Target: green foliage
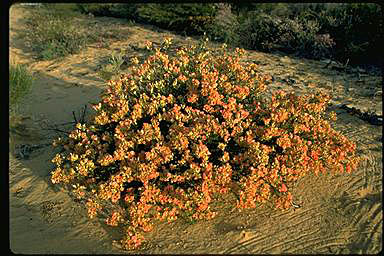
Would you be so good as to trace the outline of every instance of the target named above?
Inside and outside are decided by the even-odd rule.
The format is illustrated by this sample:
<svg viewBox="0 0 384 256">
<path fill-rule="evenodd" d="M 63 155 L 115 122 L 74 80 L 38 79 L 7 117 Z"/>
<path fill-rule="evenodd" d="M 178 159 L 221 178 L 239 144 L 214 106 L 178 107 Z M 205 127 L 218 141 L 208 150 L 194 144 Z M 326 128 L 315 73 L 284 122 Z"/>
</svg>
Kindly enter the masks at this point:
<svg viewBox="0 0 384 256">
<path fill-rule="evenodd" d="M 382 55 L 383 35 L 383 22 L 381 6 L 373 3 L 362 3 L 360 4 L 344 4 L 339 8 L 335 8 L 329 11 L 330 12 L 323 11 L 319 13 L 318 17 L 323 25 L 323 29 L 329 33 L 336 43 L 337 47 L 335 52 L 335 56 L 337 59 L 344 60 L 349 59 L 351 64 L 368 63 L 374 63 L 379 64 L 382 60 Z"/>
<path fill-rule="evenodd" d="M 350 64 L 366 63 L 381 63 L 381 47 L 383 40 L 381 6 L 374 4 L 309 3 L 257 3 L 245 2 L 243 3 L 217 4 L 112 4 L 78 4 L 84 13 L 90 12 L 96 15 L 103 15 L 130 19 L 140 23 L 147 23 L 180 33 L 192 35 L 200 35 L 205 33 L 212 39 L 230 44 L 257 50 L 268 51 L 280 50 L 289 53 L 295 53 L 303 57 L 319 59 L 324 58 L 334 58 L 343 62 L 348 59 Z"/>
<path fill-rule="evenodd" d="M 335 45 L 329 35 L 323 34 L 319 34 L 320 27 L 318 22 L 315 20 L 300 18 L 291 19 L 287 18 L 281 18 L 257 12 L 251 12 L 247 14 L 238 30 L 240 37 L 240 42 L 242 46 L 251 49 L 256 49 L 264 51 L 269 51 L 278 50 L 291 53 L 297 53 L 304 57 L 317 58 L 330 57 L 332 48 Z"/>
<path fill-rule="evenodd" d="M 51 12 L 60 13 L 61 16 L 70 17 L 76 17 L 79 12 L 79 10 L 76 4 L 68 3 L 43 3 L 39 6 L 42 7 L 44 7 L 42 8 L 48 10 Z"/>
<path fill-rule="evenodd" d="M 120 75 L 121 71 L 122 71 L 121 68 L 125 61 L 124 58 L 124 54 L 122 51 L 118 52 L 114 51 L 111 56 L 108 60 L 109 63 L 101 68 L 98 73 L 101 78 L 107 81 L 116 76 Z"/>
<path fill-rule="evenodd" d="M 79 10 L 83 13 L 87 14 L 90 13 L 96 16 L 109 16 L 113 13 L 112 12 L 111 10 L 114 5 L 115 4 L 82 4 L 78 3 L 77 6 Z"/>
<path fill-rule="evenodd" d="M 228 50 L 224 44 L 221 49 L 208 49 L 206 40 L 200 41 L 200 45 L 179 48 L 174 55 L 170 53 L 171 38 L 166 38 L 160 48 L 153 49 L 150 41 L 146 46 L 151 54 L 143 63 L 133 57 L 129 73 L 109 82 L 100 102 L 92 106 L 96 113 L 89 123 L 78 124 L 68 137 L 55 140 L 53 145 L 60 145 L 64 148 L 52 161 L 56 166 L 52 173 L 51 182 L 68 184 L 71 192 L 85 203 L 91 218 L 97 215 L 105 220 L 108 225 L 125 227 L 125 236 L 121 241 L 123 249 L 137 249 L 144 239 L 143 232 L 151 231 L 157 221 L 175 221 L 179 216 L 190 220 L 211 219 L 217 214 L 212 202 L 222 200 L 224 195 L 232 195 L 237 199 L 236 208 L 254 208 L 263 203 L 273 203 L 277 208 L 286 209 L 292 207 L 291 189 L 298 180 L 309 173 L 324 174 L 328 171 L 350 172 L 358 167 L 359 158 L 355 156 L 356 145 L 331 127 L 327 119 L 335 120 L 335 112 L 326 117 L 325 110 L 330 97 L 324 94 L 300 96 L 285 93 L 281 91 L 274 93 L 270 101 L 262 96 L 271 77 L 259 74 L 257 64 L 240 62 L 245 52 L 243 49 Z"/>
<path fill-rule="evenodd" d="M 365 63 L 379 63 L 382 55 L 378 53 L 383 42 L 382 33 L 382 23 L 381 6 L 374 4 L 284 4 L 264 4 L 251 3 L 247 4 L 237 4 L 233 5 L 238 14 L 239 25 L 237 29 L 240 43 L 244 47 L 266 51 L 279 50 L 290 53 L 296 53 L 301 56 L 318 59 L 323 58 L 333 58 L 343 61 L 349 59 L 351 64 Z"/>
<path fill-rule="evenodd" d="M 9 67 L 9 103 L 10 109 L 14 108 L 19 102 L 20 104 L 20 100 L 30 92 L 33 80 L 32 76 L 25 66 L 20 64 L 11 64 Z"/>
<path fill-rule="evenodd" d="M 254 13 L 248 13 L 246 17 L 243 18 L 243 21 L 239 29 L 240 41 L 243 47 L 250 49 L 255 49 L 264 51 L 268 51 L 274 48 L 274 44 L 278 41 L 280 35 L 279 26 L 282 22 L 278 19 L 264 14 L 259 14 L 252 12 Z"/>
<path fill-rule="evenodd" d="M 202 34 L 212 22 L 216 10 L 215 5 L 211 4 L 154 4 L 137 4 L 136 15 L 135 19 L 139 22 L 151 24 L 166 29 L 176 31 L 180 33 L 185 33 L 190 35 L 197 34 Z"/>
<path fill-rule="evenodd" d="M 216 9 L 215 5 L 211 4 L 199 4 L 195 3 L 181 4 L 169 4 L 151 3 L 149 4 L 78 4 L 81 11 L 85 13 L 91 13 L 95 15 L 132 19 L 138 22 L 150 24 L 166 29 L 188 34 L 202 34 L 206 31 L 208 26 L 212 23 L 215 15 Z"/>
<path fill-rule="evenodd" d="M 131 20 L 133 20 L 137 19 L 137 12 L 139 4 L 82 4 L 78 3 L 77 6 L 80 11 L 85 14 L 89 14 L 90 13 L 96 16 L 106 16 L 119 18 L 123 18 Z"/>
<path fill-rule="evenodd" d="M 239 40 L 238 29 L 240 25 L 238 21 L 237 16 L 232 12 L 231 5 L 224 3 L 218 3 L 217 6 L 217 12 L 211 24 L 207 28 L 207 34 L 212 40 L 229 44 L 234 46 L 240 44 Z"/>
</svg>

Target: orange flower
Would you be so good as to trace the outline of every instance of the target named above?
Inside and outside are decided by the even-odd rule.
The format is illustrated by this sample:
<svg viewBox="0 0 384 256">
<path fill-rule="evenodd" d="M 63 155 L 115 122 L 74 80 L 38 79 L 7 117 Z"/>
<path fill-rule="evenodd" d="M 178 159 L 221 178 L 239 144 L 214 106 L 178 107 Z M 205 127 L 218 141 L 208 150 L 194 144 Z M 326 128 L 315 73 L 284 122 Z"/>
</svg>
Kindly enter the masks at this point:
<svg viewBox="0 0 384 256">
<path fill-rule="evenodd" d="M 347 173 L 351 173 L 351 167 L 348 163 L 346 166 L 346 171 Z"/>
<path fill-rule="evenodd" d="M 270 123 L 271 119 L 272 118 L 264 118 L 263 120 L 266 126 L 267 125 Z"/>
<path fill-rule="evenodd" d="M 187 101 L 190 103 L 195 103 L 198 99 L 198 95 L 197 94 L 193 94 L 187 98 Z"/>
<path fill-rule="evenodd" d="M 179 74 L 178 80 L 182 82 L 184 82 L 188 80 L 188 79 L 185 75 L 181 74 L 180 76 Z"/>
<path fill-rule="evenodd" d="M 208 105 L 204 105 L 203 109 L 205 109 L 203 110 L 209 113 L 211 113 L 215 110 L 211 107 L 213 106 Z"/>
<path fill-rule="evenodd" d="M 318 160 L 318 155 L 317 151 L 313 151 L 311 152 L 311 156 L 314 160 Z"/>
</svg>

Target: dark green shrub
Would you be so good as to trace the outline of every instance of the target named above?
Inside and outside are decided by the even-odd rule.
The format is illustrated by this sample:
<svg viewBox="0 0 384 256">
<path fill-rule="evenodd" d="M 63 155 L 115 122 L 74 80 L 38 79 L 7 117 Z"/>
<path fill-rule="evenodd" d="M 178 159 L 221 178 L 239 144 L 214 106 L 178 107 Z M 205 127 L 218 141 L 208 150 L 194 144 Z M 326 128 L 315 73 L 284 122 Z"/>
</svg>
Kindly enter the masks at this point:
<svg viewBox="0 0 384 256">
<path fill-rule="evenodd" d="M 139 5 L 141 4 L 133 4 L 135 3 L 127 4 L 119 4 L 121 3 L 115 4 L 82 4 L 78 3 L 77 6 L 80 11 L 85 14 L 89 14 L 90 13 L 96 16 L 106 16 L 111 17 L 122 18 L 130 20 L 138 20 L 138 13 L 137 15 Z"/>
<path fill-rule="evenodd" d="M 236 16 L 233 12 L 232 14 L 231 5 L 224 3 L 218 3 L 217 6 L 217 12 L 211 24 L 207 29 L 207 35 L 212 39 L 216 41 L 222 42 L 233 45 L 239 45 L 239 40 L 238 31 L 239 23 Z"/>
<path fill-rule="evenodd" d="M 270 101 L 262 97 L 269 78 L 257 72 L 257 65 L 250 63 L 240 63 L 243 49 L 227 50 L 224 45 L 220 50 L 207 49 L 204 41 L 199 45 L 177 50 L 176 56 L 168 55 L 165 51 L 171 43 L 171 39 L 166 39 L 161 49 L 156 49 L 141 65 L 136 57 L 132 59 L 132 72 L 110 82 L 100 102 L 94 105 L 97 114 L 86 124 L 78 124 L 66 139 L 60 138 L 53 143 L 64 148 L 52 161 L 57 165 L 51 176 L 51 182 L 67 184 L 74 194 L 87 205 L 89 217 L 99 215 L 111 226 L 121 225 L 127 231 L 121 242 L 124 249 L 136 249 L 144 239 L 142 232 L 150 231 L 157 221 L 173 221 L 180 217 L 194 220 L 214 218 L 216 212 L 212 207 L 212 202 L 223 199 L 223 195 L 230 193 L 237 197 L 237 208 L 253 208 L 263 203 L 274 202 L 276 207 L 284 209 L 292 206 L 292 195 L 290 190 L 296 181 L 310 172 L 317 174 L 332 170 L 350 172 L 356 168 L 359 160 L 355 155 L 356 145 L 331 127 L 324 113 L 329 97 L 325 95 L 296 96 L 282 92 L 275 93 Z M 146 45 L 151 50 L 151 42 Z"/>
<path fill-rule="evenodd" d="M 120 18 L 124 18 L 130 20 L 135 20 L 138 16 L 138 6 L 139 8 L 140 4 L 114 4 L 110 9 L 111 15 L 114 17 Z"/>
<path fill-rule="evenodd" d="M 96 16 L 111 16 L 112 12 L 113 13 L 111 10 L 115 4 L 93 4 L 91 3 L 87 4 L 81 3 L 83 4 L 78 3 L 77 6 L 80 11 L 85 14 L 89 14 L 90 13 Z"/>
<path fill-rule="evenodd" d="M 287 18 L 281 27 L 281 35 L 279 41 L 282 46 L 288 51 L 292 51 L 299 55 L 299 56 L 316 59 L 328 58 L 332 57 L 332 51 L 335 44 L 333 40 L 329 34 L 320 34 L 320 24 L 314 19 L 300 17 L 295 19 L 291 20 Z M 285 39 L 288 34 L 288 40 Z M 287 23 L 288 26 L 284 27 Z"/>
<path fill-rule="evenodd" d="M 260 14 L 256 12 L 250 12 L 244 17 L 239 27 L 238 32 L 241 44 L 241 46 L 248 49 L 252 49 L 264 51 L 269 51 L 276 48 L 276 43 L 280 36 L 280 25 L 282 22 L 279 18 L 273 17 L 269 15 L 264 14 Z"/>
<path fill-rule="evenodd" d="M 137 16 L 138 14 L 138 22 L 143 22 L 152 24 L 162 28 L 176 31 L 180 33 L 182 32 L 190 35 L 197 34 L 202 34 L 206 31 L 208 26 L 212 24 L 217 9 L 214 4 L 199 4 L 143 4 L 138 7 Z"/>
<path fill-rule="evenodd" d="M 290 53 L 295 53 L 303 57 L 313 58 L 318 59 L 331 57 L 334 42 L 330 36 L 325 34 L 319 34 L 320 26 L 316 19 L 309 19 L 308 17 L 309 13 L 303 14 L 303 16 L 292 19 L 286 18 L 282 18 L 257 12 L 251 12 L 246 15 L 246 18 L 243 17 L 242 22 L 237 30 L 239 34 L 239 40 L 242 46 L 249 49 L 255 49 L 263 51 L 269 51 L 278 50 Z"/>
<path fill-rule="evenodd" d="M 239 4 L 232 4 L 234 12 L 238 13 L 239 35 L 243 47 L 267 51 L 278 49 L 285 52 L 298 54 L 305 57 L 318 59 L 323 58 L 332 58 L 344 62 L 348 59 L 350 64 L 361 64 L 366 63 L 379 64 L 382 58 L 383 32 L 381 6 L 369 3 L 353 4 L 331 3 L 308 3 L 292 4 L 243 3 Z"/>
<path fill-rule="evenodd" d="M 212 23 L 217 9 L 214 4 L 199 4 L 195 3 L 183 4 L 170 4 L 151 3 L 147 4 L 77 4 L 83 13 L 91 13 L 100 16 L 108 16 L 120 18 L 126 18 L 140 23 L 144 23 L 154 25 L 164 29 L 171 30 L 181 33 L 185 33 L 190 35 L 203 34 Z"/>
<path fill-rule="evenodd" d="M 323 11 L 318 15 L 324 27 L 324 31 L 328 32 L 336 43 L 335 58 L 341 60 L 349 59 L 351 64 L 368 63 L 377 64 L 382 61 L 383 30 L 382 10 L 380 5 L 368 3 L 366 4 L 345 4 L 328 12 Z"/>
</svg>

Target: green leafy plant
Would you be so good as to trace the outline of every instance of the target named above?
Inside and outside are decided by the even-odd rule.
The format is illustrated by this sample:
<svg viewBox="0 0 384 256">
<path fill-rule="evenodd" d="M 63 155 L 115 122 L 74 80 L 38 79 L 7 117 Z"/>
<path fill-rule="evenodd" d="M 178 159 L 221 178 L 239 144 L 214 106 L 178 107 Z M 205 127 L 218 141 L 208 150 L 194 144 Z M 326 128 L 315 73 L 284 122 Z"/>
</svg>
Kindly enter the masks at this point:
<svg viewBox="0 0 384 256">
<path fill-rule="evenodd" d="M 240 42 L 243 47 L 250 49 L 255 49 L 265 51 L 269 51 L 276 48 L 276 42 L 278 42 L 281 34 L 280 27 L 282 20 L 276 17 L 264 14 L 260 14 L 256 12 L 250 12 L 242 17 L 242 22 L 238 29 L 238 33 L 240 37 Z"/>
<path fill-rule="evenodd" d="M 102 67 L 98 72 L 100 77 L 105 80 L 110 80 L 112 77 L 117 76 L 122 72 L 121 68 L 125 61 L 124 58 L 124 54 L 122 51 L 118 52 L 116 52 L 114 51 L 108 61 L 109 63 L 105 66 Z"/>
<path fill-rule="evenodd" d="M 141 64 L 137 58 L 132 59 L 131 72 L 109 82 L 100 102 L 92 106 L 97 114 L 87 123 L 79 123 L 68 137 L 55 140 L 54 145 L 63 147 L 63 151 L 57 154 L 52 161 L 56 166 L 50 176 L 53 183 L 67 184 L 72 193 L 85 203 L 90 217 L 100 216 L 108 225 L 124 227 L 126 236 L 120 241 L 124 249 L 136 249 L 143 243 L 145 232 L 149 232 L 158 221 L 174 221 L 180 217 L 196 220 L 213 218 L 216 214 L 211 204 L 216 200 L 221 200 L 225 194 L 237 197 L 236 208 L 253 208 L 264 203 L 273 203 L 277 208 L 286 209 L 292 206 L 291 190 L 297 180 L 310 173 L 321 174 L 331 171 L 350 172 L 358 167 L 359 158 L 355 155 L 356 145 L 331 127 L 328 119 L 335 120 L 335 112 L 326 117 L 325 110 L 329 97 L 323 94 L 317 95 L 298 96 L 281 91 L 274 93 L 271 100 L 262 97 L 270 78 L 259 73 L 256 64 L 240 61 L 245 51 L 241 49 L 228 50 L 225 45 L 219 49 L 208 49 L 205 39 L 198 45 L 178 49 L 175 56 L 167 54 L 172 39 L 167 37 L 160 48 L 153 49 L 150 41 L 147 46 L 153 53 Z"/>
</svg>

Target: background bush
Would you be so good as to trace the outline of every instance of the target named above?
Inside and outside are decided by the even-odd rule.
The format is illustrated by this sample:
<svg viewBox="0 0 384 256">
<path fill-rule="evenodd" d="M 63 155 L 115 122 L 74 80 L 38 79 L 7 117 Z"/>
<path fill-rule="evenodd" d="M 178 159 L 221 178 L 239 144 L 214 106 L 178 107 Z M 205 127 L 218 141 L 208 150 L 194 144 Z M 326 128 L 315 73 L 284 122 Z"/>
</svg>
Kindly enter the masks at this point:
<svg viewBox="0 0 384 256">
<path fill-rule="evenodd" d="M 217 7 L 213 4 L 199 4 L 195 3 L 181 4 L 169 4 L 151 3 L 149 4 L 77 4 L 80 10 L 85 13 L 91 13 L 95 15 L 132 19 L 140 23 L 155 25 L 161 28 L 187 34 L 190 35 L 203 34 L 211 23 L 214 18 Z"/>
<path fill-rule="evenodd" d="M 277 208 L 286 209 L 292 206 L 292 195 L 290 190 L 297 180 L 311 172 L 317 174 L 329 171 L 350 172 L 357 168 L 359 159 L 355 155 L 356 145 L 331 127 L 327 119 L 335 119 L 335 112 L 326 117 L 325 110 L 330 97 L 324 94 L 301 96 L 281 92 L 274 93 L 270 101 L 262 96 L 270 78 L 258 73 L 256 64 L 239 62 L 245 52 L 241 49 L 229 50 L 224 46 L 220 50 L 208 49 L 205 40 L 188 48 L 179 48 L 174 56 L 167 53 L 172 39 L 166 39 L 160 49 L 152 49 L 152 42 L 147 42 L 147 48 L 152 54 L 141 64 L 137 58 L 132 59 L 132 72 L 110 82 L 99 103 L 94 105 L 97 114 L 86 124 L 79 123 L 67 138 L 60 138 L 53 143 L 62 146 L 63 150 L 52 160 L 56 165 L 51 177 L 52 182 L 67 184 L 74 194 L 87 205 L 89 217 L 100 216 L 109 225 L 125 227 L 125 236 L 121 241 L 124 249 L 135 249 L 140 246 L 144 238 L 143 233 L 151 230 L 158 221 L 175 221 L 178 217 L 189 220 L 210 219 L 217 215 L 212 202 L 223 200 L 223 195 L 233 195 L 237 200 L 236 208 L 254 208 L 263 203 L 273 203 Z"/>
<path fill-rule="evenodd" d="M 96 16 L 112 16 L 114 13 L 113 8 L 115 4 L 76 4 L 78 9 L 83 13 L 86 14 L 92 14 Z"/>
<path fill-rule="evenodd" d="M 217 8 L 217 12 L 212 22 L 207 29 L 207 35 L 212 40 L 229 44 L 234 45 L 239 45 L 239 37 L 237 29 L 239 28 L 239 23 L 237 17 L 233 12 L 230 4 L 226 3 L 216 3 Z"/>
<path fill-rule="evenodd" d="M 270 52 L 276 50 L 298 55 L 302 57 L 318 59 L 331 58 L 344 62 L 348 59 L 350 64 L 362 64 L 367 63 L 379 65 L 382 58 L 382 23 L 381 6 L 370 3 L 352 4 L 330 3 L 298 3 L 294 4 L 280 3 L 261 3 L 243 2 L 245 3 L 210 4 L 77 4 L 83 12 L 132 19 L 137 22 L 155 25 L 161 28 L 191 35 L 202 35 L 205 31 L 211 39 L 250 49 Z"/>
<path fill-rule="evenodd" d="M 57 4 L 45 4 L 37 10 L 31 10 L 27 22 L 27 31 L 25 32 L 23 37 L 28 45 L 36 52 L 38 53 L 38 58 L 46 60 L 54 59 L 59 57 L 63 57 L 67 55 L 77 53 L 88 43 L 94 42 L 96 39 L 96 35 L 94 35 L 88 31 L 82 29 L 81 25 L 73 21 L 79 14 L 74 11 L 76 9 L 72 6 L 69 6 Z"/>
<path fill-rule="evenodd" d="M 383 27 L 382 12 L 381 6 L 373 3 L 368 3 L 366 4 L 344 4 L 338 8 L 331 9 L 327 12 L 323 10 L 317 16 L 323 26 L 323 30 L 330 34 L 336 44 L 335 53 L 335 58 L 344 61 L 349 58 L 351 64 L 361 64 L 369 63 L 378 65 L 378 64 L 382 63 Z"/>
<path fill-rule="evenodd" d="M 265 4 L 250 3 L 246 4 L 232 4 L 233 10 L 237 13 L 240 23 L 241 42 L 246 47 L 264 51 L 270 51 L 276 49 L 290 53 L 294 52 L 301 56 L 312 58 L 332 58 L 344 62 L 348 59 L 350 64 L 362 64 L 369 63 L 379 65 L 382 58 L 382 51 L 380 46 L 383 42 L 382 18 L 381 7 L 376 4 L 284 4 Z M 245 31 L 252 31 L 248 36 Z"/>
</svg>

